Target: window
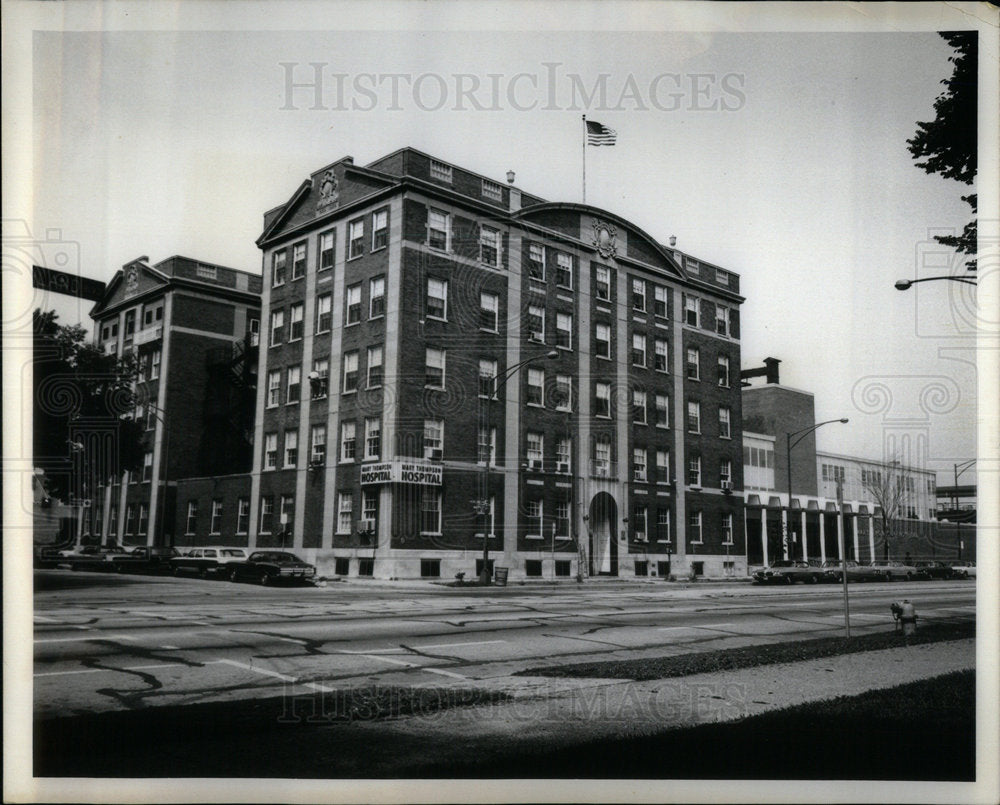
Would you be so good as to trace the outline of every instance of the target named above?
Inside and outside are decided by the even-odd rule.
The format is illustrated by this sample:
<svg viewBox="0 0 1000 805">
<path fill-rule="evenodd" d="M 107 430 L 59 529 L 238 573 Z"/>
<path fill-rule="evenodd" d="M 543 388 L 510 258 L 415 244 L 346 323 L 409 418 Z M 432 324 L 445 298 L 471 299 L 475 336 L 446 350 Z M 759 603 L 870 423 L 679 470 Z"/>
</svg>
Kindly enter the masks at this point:
<svg viewBox="0 0 1000 805">
<path fill-rule="evenodd" d="M 303 326 L 304 305 L 301 303 L 290 306 L 290 319 L 289 342 L 300 340 L 303 336 Z"/>
<path fill-rule="evenodd" d="M 447 316 L 447 281 L 429 277 L 427 283 L 426 311 L 428 318 L 446 320 Z"/>
<path fill-rule="evenodd" d="M 117 536 L 118 518 L 118 508 L 116 504 L 112 504 L 109 511 L 108 530 L 109 536 Z"/>
<path fill-rule="evenodd" d="M 720 407 L 719 412 L 719 436 L 722 438 L 731 438 L 731 410 L 727 407 Z"/>
<path fill-rule="evenodd" d="M 244 534 L 248 533 L 250 508 L 250 499 L 246 497 L 242 497 L 238 498 L 236 529 L 236 534 Z"/>
<path fill-rule="evenodd" d="M 498 332 L 498 296 L 494 294 L 485 292 L 481 292 L 480 297 L 480 328 L 486 330 L 493 332 Z"/>
<path fill-rule="evenodd" d="M 477 452 L 477 463 L 484 467 L 488 462 L 490 466 L 495 466 L 496 462 L 496 428 L 491 428 L 488 439 L 485 426 L 478 429 Z"/>
<path fill-rule="evenodd" d="M 483 225 L 480 231 L 480 261 L 486 265 L 495 266 L 499 266 L 500 240 L 500 231 Z"/>
<path fill-rule="evenodd" d="M 727 545 L 733 545 L 733 514 L 723 514 L 721 524 L 722 544 Z"/>
<path fill-rule="evenodd" d="M 668 289 L 661 286 L 654 286 L 654 316 L 661 318 L 667 318 L 668 312 L 667 302 L 668 296 Z"/>
<path fill-rule="evenodd" d="M 433 388 L 443 389 L 445 386 L 445 351 L 438 349 L 428 347 L 425 351 L 425 386 Z"/>
<path fill-rule="evenodd" d="M 137 533 L 140 535 L 145 535 L 148 528 L 148 508 L 146 503 L 140 503 L 138 510 L 138 520 Z"/>
<path fill-rule="evenodd" d="M 388 209 L 382 209 L 374 212 L 372 219 L 372 251 L 378 250 L 387 246 L 388 238 Z"/>
<path fill-rule="evenodd" d="M 284 284 L 286 277 L 286 267 L 287 253 L 285 249 L 274 252 L 272 258 L 272 285 L 276 287 Z"/>
<path fill-rule="evenodd" d="M 656 461 L 657 483 L 666 485 L 670 483 L 669 466 L 669 451 L 665 449 L 658 449 L 656 452 Z"/>
<path fill-rule="evenodd" d="M 198 500 L 189 500 L 187 508 L 185 527 L 185 535 L 191 535 L 196 534 L 197 528 Z M 126 526 L 126 533 L 131 533 L 130 528 Z"/>
<path fill-rule="evenodd" d="M 557 313 L 556 318 L 556 346 L 565 349 L 571 349 L 572 345 L 572 340 L 573 318 L 571 314 L 565 313 Z"/>
<path fill-rule="evenodd" d="M 527 319 L 529 338 L 534 341 L 540 342 L 544 342 L 545 338 L 545 312 L 544 308 L 537 306 L 529 306 Z"/>
<path fill-rule="evenodd" d="M 301 392 L 301 369 L 300 365 L 288 366 L 286 393 L 286 404 L 293 404 L 300 402 Z"/>
<path fill-rule="evenodd" d="M 478 521 L 480 516 L 484 516 L 487 521 L 487 532 L 490 538 L 496 537 L 495 524 L 495 496 L 490 496 L 489 501 L 489 508 L 485 515 L 477 515 L 477 527 L 479 527 Z M 482 570 L 482 560 L 477 560 L 477 574 Z M 485 535 L 480 531 L 475 534 L 476 537 L 481 538 Z M 490 569 L 492 573 L 492 560 L 490 560 Z"/>
<path fill-rule="evenodd" d="M 348 259 L 353 259 L 363 254 L 364 232 L 364 219 L 357 219 L 349 223 L 349 250 Z"/>
<path fill-rule="evenodd" d="M 260 340 L 260 318 L 251 318 L 249 321 L 249 343 L 251 347 L 255 347 L 259 346 Z"/>
<path fill-rule="evenodd" d="M 134 534 L 134 521 L 135 513 L 134 504 L 129 503 L 126 507 L 124 529 L 124 535 L 130 535 Z"/>
<path fill-rule="evenodd" d="M 555 406 L 558 410 L 572 411 L 572 380 L 570 376 L 566 375 L 557 375 L 553 394 Z"/>
<path fill-rule="evenodd" d="M 146 413 L 145 404 L 140 402 L 136 406 L 134 412 L 134 420 L 137 422 L 143 422 L 144 425 L 145 421 Z"/>
<path fill-rule="evenodd" d="M 354 461 L 356 454 L 356 425 L 354 421 L 344 421 L 341 425 L 341 461 Z"/>
<path fill-rule="evenodd" d="M 702 514 L 699 510 L 688 515 L 688 534 L 692 543 L 702 543 Z"/>
<path fill-rule="evenodd" d="M 637 447 L 633 449 L 633 480 L 639 482 L 647 482 L 647 456 L 646 449 L 642 447 Z"/>
<path fill-rule="evenodd" d="M 259 533 L 264 534 L 270 534 L 273 528 L 274 510 L 274 500 L 272 496 L 262 496 L 260 502 Z"/>
<path fill-rule="evenodd" d="M 150 380 L 154 380 L 160 377 L 161 350 L 157 348 L 151 351 L 150 356 L 150 367 L 149 376 Z"/>
<path fill-rule="evenodd" d="M 345 353 L 343 361 L 343 393 L 349 393 L 356 391 L 358 386 L 358 351 L 352 351 Z"/>
<path fill-rule="evenodd" d="M 647 522 L 647 516 L 648 510 L 646 504 L 637 504 L 633 507 L 632 516 L 632 525 L 636 541 L 645 541 L 648 539 Z"/>
<path fill-rule="evenodd" d="M 633 414 L 633 422 L 637 424 L 646 424 L 647 420 L 647 397 L 646 392 L 638 389 L 633 389 L 633 396 L 632 404 Z"/>
<path fill-rule="evenodd" d="M 153 454 L 150 450 L 144 453 L 143 460 L 142 481 L 147 482 L 151 481 L 153 464 Z"/>
<path fill-rule="evenodd" d="M 277 468 L 278 453 L 277 440 L 277 432 L 265 433 L 264 450 L 264 469 L 268 470 Z"/>
<path fill-rule="evenodd" d="M 670 523 L 670 509 L 665 507 L 661 507 L 657 509 L 657 540 L 660 542 L 671 542 Z"/>
<path fill-rule="evenodd" d="M 730 387 L 730 360 L 728 356 L 724 355 L 720 355 L 718 358 L 718 386 L 727 388 Z"/>
<path fill-rule="evenodd" d="M 645 282 L 635 277 L 632 281 L 632 305 L 633 309 L 644 312 L 646 308 L 646 295 Z"/>
<path fill-rule="evenodd" d="M 669 371 L 668 352 L 668 344 L 666 341 L 657 339 L 654 343 L 654 369 L 659 372 L 667 373 Z"/>
<path fill-rule="evenodd" d="M 640 367 L 645 367 L 646 363 L 646 335 L 639 333 L 634 333 L 632 339 L 632 365 Z"/>
<path fill-rule="evenodd" d="M 557 253 L 556 258 L 556 282 L 558 286 L 569 289 L 573 288 L 573 259 L 571 255 L 563 253 Z"/>
<path fill-rule="evenodd" d="M 450 215 L 444 212 L 431 209 L 428 216 L 428 245 L 432 248 L 444 251 L 448 251 L 450 238 Z"/>
<path fill-rule="evenodd" d="M 380 417 L 368 417 L 365 421 L 365 460 L 376 460 L 380 457 L 381 447 L 381 421 Z"/>
<path fill-rule="evenodd" d="M 210 524 L 210 534 L 216 535 L 221 533 L 221 524 L 223 513 L 223 501 L 220 499 L 213 499 Z"/>
<path fill-rule="evenodd" d="M 346 304 L 347 308 L 346 317 L 346 325 L 357 324 L 361 319 L 361 284 L 357 283 L 346 288 Z"/>
<path fill-rule="evenodd" d="M 420 561 L 420 575 L 424 578 L 433 578 L 440 577 L 440 559 L 428 559 L 422 558 Z"/>
<path fill-rule="evenodd" d="M 367 348 L 367 388 L 373 388 L 381 386 L 383 381 L 383 347 L 380 345 Z"/>
<path fill-rule="evenodd" d="M 610 417 L 610 385 L 598 381 L 595 385 L 595 415 L 601 417 Z"/>
<path fill-rule="evenodd" d="M 502 189 L 501 185 L 484 179 L 482 181 L 482 194 L 484 198 L 494 201 L 502 202 Z"/>
<path fill-rule="evenodd" d="M 530 368 L 527 373 L 527 391 L 526 400 L 527 404 L 532 405 L 543 406 L 543 393 L 545 378 L 544 370 Z"/>
<path fill-rule="evenodd" d="M 302 278 L 306 272 L 307 251 L 306 242 L 293 245 L 292 268 L 292 280 Z"/>
<path fill-rule="evenodd" d="M 527 577 L 542 577 L 542 561 L 535 559 L 527 559 L 525 562 L 525 573 Z"/>
<path fill-rule="evenodd" d="M 375 277 L 370 280 L 370 290 L 369 299 L 370 309 L 369 316 L 373 319 L 383 316 L 385 312 L 385 277 Z"/>
<path fill-rule="evenodd" d="M 663 428 L 669 428 L 669 396 L 657 394 L 655 397 L 655 426 Z"/>
<path fill-rule="evenodd" d="M 545 251 L 544 246 L 537 244 L 529 244 L 527 265 L 529 278 L 533 280 L 545 281 Z"/>
<path fill-rule="evenodd" d="M 527 446 L 526 452 L 529 469 L 542 469 L 544 456 L 544 438 L 543 434 L 535 432 L 529 432 L 526 434 Z"/>
<path fill-rule="evenodd" d="M 595 339 L 596 343 L 595 352 L 598 357 L 610 358 L 611 354 L 610 335 L 610 325 L 598 323 L 595 326 Z"/>
<path fill-rule="evenodd" d="M 427 419 L 424 422 L 423 440 L 424 450 L 424 458 L 432 460 L 441 460 L 443 456 L 443 420 Z"/>
<path fill-rule="evenodd" d="M 688 348 L 686 351 L 686 378 L 692 380 L 699 380 L 700 376 L 700 350 L 697 348 Z"/>
<path fill-rule="evenodd" d="M 603 439 L 597 439 L 594 443 L 594 474 L 600 477 L 606 477 L 610 476 L 611 446 L 610 441 Z"/>
<path fill-rule="evenodd" d="M 310 394 L 313 399 L 326 397 L 328 393 L 329 373 L 329 358 L 316 358 L 313 363 L 313 369 L 310 375 Z"/>
<path fill-rule="evenodd" d="M 448 183 L 452 183 L 452 166 L 433 160 L 430 161 L 430 177 L 437 180 Z"/>
<path fill-rule="evenodd" d="M 335 244 L 335 231 L 333 230 L 323 233 L 319 237 L 319 248 L 320 254 L 319 271 L 327 270 L 332 268 L 334 264 Z"/>
<path fill-rule="evenodd" d="M 370 577 L 374 575 L 374 558 L 372 557 L 365 558 L 359 557 L 358 562 L 358 577 Z"/>
<path fill-rule="evenodd" d="M 534 537 L 539 538 L 543 536 L 543 501 L 537 500 L 527 500 L 527 537 Z"/>
<path fill-rule="evenodd" d="M 353 515 L 353 499 L 354 497 L 352 492 L 340 492 L 338 496 L 338 511 L 337 534 L 351 534 Z"/>
<path fill-rule="evenodd" d="M 421 534 L 441 534 L 441 493 L 439 488 L 424 486 L 421 490 Z"/>
<path fill-rule="evenodd" d="M 278 310 L 271 313 L 270 342 L 270 346 L 280 345 L 283 340 L 284 314 L 284 310 Z"/>
<path fill-rule="evenodd" d="M 147 367 L 149 356 L 145 354 L 139 356 L 136 362 L 137 368 L 137 382 L 144 382 L 147 378 L 148 371 Z"/>
<path fill-rule="evenodd" d="M 701 487 L 701 460 L 700 456 L 691 456 L 688 461 L 688 475 L 687 482 L 689 486 L 696 487 Z"/>
<path fill-rule="evenodd" d="M 292 532 L 294 521 L 294 498 L 290 495 L 281 495 L 279 505 L 279 516 L 280 532 L 283 536 Z"/>
<path fill-rule="evenodd" d="M 363 520 L 369 520 L 373 525 L 377 521 L 378 513 L 378 492 L 370 489 L 362 491 L 362 510 L 361 515 Z"/>
<path fill-rule="evenodd" d="M 685 295 L 685 313 L 684 322 L 691 326 L 698 327 L 700 320 L 700 303 L 697 297 Z"/>
<path fill-rule="evenodd" d="M 729 313 L 728 309 L 720 305 L 716 305 L 716 333 L 724 335 L 729 335 Z"/>
<path fill-rule="evenodd" d="M 595 292 L 597 300 L 610 300 L 610 268 L 603 266 L 597 266 L 595 270 Z"/>
<path fill-rule="evenodd" d="M 284 468 L 293 468 L 297 465 L 298 432 L 294 429 L 286 429 L 284 436 Z"/>
<path fill-rule="evenodd" d="M 556 448 L 557 472 L 569 474 L 571 467 L 571 462 L 572 444 L 570 438 L 562 438 L 557 441 Z"/>
<path fill-rule="evenodd" d="M 700 403 L 696 401 L 688 401 L 687 420 L 687 430 L 692 433 L 700 433 Z"/>
<path fill-rule="evenodd" d="M 722 459 L 720 462 L 720 488 L 724 490 L 732 488 L 732 462 L 728 459 Z"/>
<path fill-rule="evenodd" d="M 570 535 L 570 505 L 568 501 L 561 501 L 556 504 L 556 535 L 561 538 L 568 539 Z M 569 576 L 568 568 L 565 575 Z"/>
<path fill-rule="evenodd" d="M 326 426 L 321 424 L 311 426 L 310 444 L 311 442 L 310 463 L 314 465 L 324 465 L 326 458 Z"/>
<path fill-rule="evenodd" d="M 479 359 L 479 396 L 486 398 L 493 396 L 495 392 L 493 385 L 497 372 L 497 361 L 488 359 Z"/>
<path fill-rule="evenodd" d="M 330 293 L 318 295 L 316 306 L 316 333 L 324 333 L 330 331 L 332 326 L 332 298 Z"/>
</svg>

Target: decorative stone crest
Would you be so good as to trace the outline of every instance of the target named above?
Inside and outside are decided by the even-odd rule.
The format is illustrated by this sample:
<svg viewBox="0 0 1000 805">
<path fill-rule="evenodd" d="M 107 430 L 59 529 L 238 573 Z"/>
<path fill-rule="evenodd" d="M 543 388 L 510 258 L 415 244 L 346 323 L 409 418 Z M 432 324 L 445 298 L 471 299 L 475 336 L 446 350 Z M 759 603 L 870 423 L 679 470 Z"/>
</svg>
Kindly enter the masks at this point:
<svg viewBox="0 0 1000 805">
<path fill-rule="evenodd" d="M 139 276 L 139 272 L 137 266 L 131 266 L 126 270 L 125 281 L 125 292 L 128 294 L 133 294 L 138 290 Z"/>
<path fill-rule="evenodd" d="M 617 246 L 617 231 L 615 225 L 602 221 L 596 220 L 593 223 L 594 235 L 593 245 L 596 247 L 600 255 L 605 258 L 611 258 L 616 256 Z"/>
<path fill-rule="evenodd" d="M 339 201 L 339 185 L 333 169 L 326 171 L 319 184 L 320 196 L 318 204 L 321 207 L 326 207 L 335 204 Z"/>
</svg>

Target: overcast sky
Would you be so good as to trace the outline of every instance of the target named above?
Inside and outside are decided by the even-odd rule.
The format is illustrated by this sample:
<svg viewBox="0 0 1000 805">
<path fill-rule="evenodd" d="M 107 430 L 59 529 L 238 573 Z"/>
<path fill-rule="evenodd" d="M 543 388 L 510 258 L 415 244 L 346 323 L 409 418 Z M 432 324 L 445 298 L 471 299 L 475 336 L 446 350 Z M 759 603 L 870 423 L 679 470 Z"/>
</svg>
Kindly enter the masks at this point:
<svg viewBox="0 0 1000 805">
<path fill-rule="evenodd" d="M 951 70 L 948 45 L 932 32 L 901 32 L 899 24 L 874 25 L 872 33 L 734 33 L 742 23 L 720 17 L 709 33 L 670 33 L 692 25 L 681 17 L 623 5 L 612 26 L 580 4 L 522 6 L 526 30 L 447 31 L 442 5 L 409 4 L 410 30 L 363 30 L 388 24 L 353 7 L 306 4 L 317 13 L 282 22 L 283 3 L 249 25 L 225 25 L 221 8 L 200 27 L 179 16 L 160 25 L 185 31 L 36 31 L 32 51 L 33 202 L 23 210 L 36 239 L 57 228 L 84 275 L 108 281 L 123 263 L 144 254 L 156 262 L 176 253 L 257 272 L 262 212 L 284 202 L 312 171 L 347 154 L 361 165 L 407 145 L 503 181 L 507 169 L 516 170 L 518 187 L 553 201 L 581 201 L 581 113 L 618 131 L 617 147 L 587 149 L 587 202 L 632 220 L 661 242 L 676 234 L 679 248 L 742 275 L 743 367 L 757 367 L 765 356 L 780 357 L 782 383 L 816 393 L 816 420 L 847 416 L 852 422 L 820 431 L 819 449 L 879 459 L 896 433 L 910 440 L 905 459 L 941 471 L 975 456 L 976 383 L 971 296 L 955 283 L 927 283 L 902 294 L 892 287 L 895 279 L 953 272 L 959 258 L 931 242 L 931 233 L 960 230 L 970 216 L 960 197 L 969 188 L 916 169 L 905 145 L 920 120 L 933 120 L 933 101 Z M 288 90 L 288 82 L 313 82 L 314 63 L 322 65 L 319 99 L 310 87 Z"/>
</svg>

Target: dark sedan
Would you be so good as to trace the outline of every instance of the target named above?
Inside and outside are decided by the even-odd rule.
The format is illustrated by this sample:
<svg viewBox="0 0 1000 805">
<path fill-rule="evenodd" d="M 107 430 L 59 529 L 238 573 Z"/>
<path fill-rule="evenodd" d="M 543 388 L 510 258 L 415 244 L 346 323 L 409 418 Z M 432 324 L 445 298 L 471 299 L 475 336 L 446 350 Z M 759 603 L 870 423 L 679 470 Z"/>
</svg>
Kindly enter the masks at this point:
<svg viewBox="0 0 1000 805">
<path fill-rule="evenodd" d="M 916 561 L 913 565 L 918 571 L 924 573 L 929 579 L 950 579 L 953 575 L 951 565 L 943 562 L 935 561 Z"/>
<path fill-rule="evenodd" d="M 315 578 L 316 568 L 293 554 L 281 551 L 258 551 L 251 554 L 247 560 L 242 562 L 233 562 L 228 565 L 228 578 L 234 582 L 245 579 L 255 581 L 265 586 L 282 582 L 307 582 Z"/>
<path fill-rule="evenodd" d="M 799 580 L 808 583 L 816 583 L 824 580 L 824 571 L 819 560 L 780 560 L 774 562 L 768 567 L 754 573 L 754 582 L 760 584 L 770 584 L 775 583 L 792 584 Z"/>
<path fill-rule="evenodd" d="M 882 581 L 881 573 L 869 565 L 860 564 L 854 560 L 847 560 L 845 563 L 848 582 Z M 840 560 L 828 560 L 823 563 L 824 573 L 828 581 L 842 582 L 843 568 Z"/>
</svg>

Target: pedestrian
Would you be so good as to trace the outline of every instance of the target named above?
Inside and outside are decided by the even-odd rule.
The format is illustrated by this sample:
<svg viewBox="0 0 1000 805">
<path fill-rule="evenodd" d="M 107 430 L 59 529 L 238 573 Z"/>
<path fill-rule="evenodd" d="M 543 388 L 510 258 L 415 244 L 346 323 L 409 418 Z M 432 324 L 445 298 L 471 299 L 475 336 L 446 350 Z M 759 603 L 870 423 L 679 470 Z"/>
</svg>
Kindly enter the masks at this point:
<svg viewBox="0 0 1000 805">
<path fill-rule="evenodd" d="M 904 599 L 901 606 L 900 619 L 903 629 L 903 634 L 907 637 L 915 634 L 917 617 L 914 605 L 908 599 Z"/>
<path fill-rule="evenodd" d="M 908 565 L 912 563 L 912 559 L 911 555 L 909 551 L 907 551 L 904 558 L 905 563 L 908 564 Z"/>
</svg>

